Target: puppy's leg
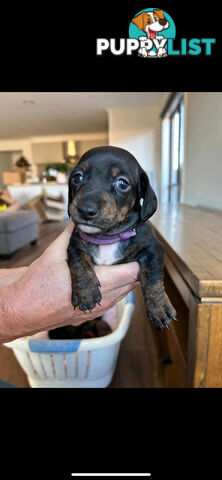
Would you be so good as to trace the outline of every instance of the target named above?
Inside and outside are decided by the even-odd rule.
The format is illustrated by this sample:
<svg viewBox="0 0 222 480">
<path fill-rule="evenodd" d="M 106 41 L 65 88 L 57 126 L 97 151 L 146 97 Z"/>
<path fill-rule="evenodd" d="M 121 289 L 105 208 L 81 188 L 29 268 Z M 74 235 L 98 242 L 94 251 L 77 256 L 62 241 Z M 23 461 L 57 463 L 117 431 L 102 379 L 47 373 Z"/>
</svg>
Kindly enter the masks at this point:
<svg viewBox="0 0 222 480">
<path fill-rule="evenodd" d="M 79 249 L 72 247 L 74 246 L 70 243 L 68 250 L 68 264 L 70 269 L 72 289 L 72 304 L 75 309 L 78 305 L 80 310 L 84 311 L 88 310 L 91 311 L 95 307 L 96 303 L 100 305 L 101 298 L 101 294 L 99 288 L 100 284 L 93 267 L 93 262 L 89 254 Z"/>
<path fill-rule="evenodd" d="M 169 325 L 171 318 L 176 319 L 176 312 L 164 290 L 163 283 L 163 264 L 164 248 L 159 242 L 155 242 L 155 244 L 143 250 L 138 259 L 141 266 L 141 277 L 140 279 L 147 310 L 147 314 L 150 321 L 155 323 L 158 329 L 164 330 Z"/>
</svg>

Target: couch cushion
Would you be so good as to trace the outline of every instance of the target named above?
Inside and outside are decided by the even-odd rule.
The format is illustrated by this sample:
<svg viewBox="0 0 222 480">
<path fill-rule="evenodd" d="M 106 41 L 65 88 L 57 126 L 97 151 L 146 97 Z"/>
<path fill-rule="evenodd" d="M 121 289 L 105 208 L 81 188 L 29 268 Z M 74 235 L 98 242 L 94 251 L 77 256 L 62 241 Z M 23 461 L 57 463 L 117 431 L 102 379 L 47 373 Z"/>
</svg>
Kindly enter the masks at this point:
<svg viewBox="0 0 222 480">
<path fill-rule="evenodd" d="M 8 212 L 6 211 L 0 212 L 0 232 L 12 232 L 32 224 L 38 222 L 38 216 L 37 212 L 32 211 L 20 210 L 21 211 L 12 212 Z"/>
</svg>

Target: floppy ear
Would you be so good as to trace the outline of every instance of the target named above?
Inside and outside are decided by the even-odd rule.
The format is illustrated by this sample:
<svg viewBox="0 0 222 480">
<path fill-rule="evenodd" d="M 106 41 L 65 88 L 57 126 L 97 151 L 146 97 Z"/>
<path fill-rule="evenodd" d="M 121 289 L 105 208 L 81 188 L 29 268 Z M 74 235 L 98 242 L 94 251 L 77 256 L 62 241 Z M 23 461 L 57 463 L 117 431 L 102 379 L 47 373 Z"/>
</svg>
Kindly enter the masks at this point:
<svg viewBox="0 0 222 480">
<path fill-rule="evenodd" d="M 154 10 L 154 14 L 155 14 L 161 19 L 165 19 L 163 10 Z"/>
<path fill-rule="evenodd" d="M 73 198 L 72 194 L 72 190 L 71 179 L 72 171 L 69 177 L 68 186 L 68 215 L 70 218 L 69 207 L 70 203 L 71 203 Z"/>
<path fill-rule="evenodd" d="M 157 208 L 157 198 L 154 191 L 151 186 L 147 175 L 144 170 L 141 169 L 140 177 L 139 181 L 138 190 L 139 196 L 144 199 L 140 214 L 141 220 L 143 222 L 144 222 L 154 214 Z"/>
<path fill-rule="evenodd" d="M 146 12 L 142 12 L 141 14 L 137 16 L 132 19 L 132 23 L 134 23 L 140 30 L 145 29 L 142 27 L 146 26 L 144 24 L 145 20 L 145 16 L 147 19 L 148 15 Z"/>
</svg>

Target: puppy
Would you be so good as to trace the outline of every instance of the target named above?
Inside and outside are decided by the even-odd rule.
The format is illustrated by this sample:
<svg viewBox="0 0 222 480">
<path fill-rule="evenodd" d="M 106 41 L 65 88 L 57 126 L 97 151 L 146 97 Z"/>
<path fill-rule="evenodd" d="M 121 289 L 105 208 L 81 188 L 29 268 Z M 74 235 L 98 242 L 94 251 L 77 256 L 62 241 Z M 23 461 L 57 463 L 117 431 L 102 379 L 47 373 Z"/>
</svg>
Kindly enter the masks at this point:
<svg viewBox="0 0 222 480">
<path fill-rule="evenodd" d="M 165 19 L 163 10 L 153 10 L 153 12 L 149 11 L 150 12 L 143 12 L 139 15 L 133 18 L 132 21 L 139 29 L 144 31 L 151 40 L 154 40 L 158 34 L 160 32 L 165 29 L 169 29 L 169 22 Z"/>
<path fill-rule="evenodd" d="M 163 282 L 163 265 L 164 249 L 162 245 L 156 238 L 150 223 L 146 222 L 154 213 L 157 208 L 157 198 L 151 186 L 147 175 L 132 154 L 123 149 L 110 146 L 104 146 L 91 149 L 82 156 L 77 166 L 71 173 L 69 179 L 69 202 L 68 211 L 75 225 L 68 248 L 68 263 L 70 270 L 72 289 L 72 304 L 75 310 L 77 306 L 84 312 L 93 310 L 95 306 L 101 302 L 100 283 L 95 273 L 94 265 L 110 265 L 138 261 L 141 267 L 140 280 L 149 320 L 155 323 L 157 328 L 163 330 L 167 328 L 172 318 L 176 319 L 176 313 L 164 291 Z"/>
<path fill-rule="evenodd" d="M 77 339 L 92 338 L 105 336 L 111 333 L 112 331 L 109 325 L 100 317 L 91 321 L 87 321 L 80 325 L 75 327 L 71 325 L 66 327 L 60 327 L 56 329 L 52 330 L 48 332 L 50 339 Z"/>
<path fill-rule="evenodd" d="M 165 19 L 163 10 L 154 10 L 147 12 L 143 12 L 137 16 L 132 19 L 132 21 L 139 29 L 144 31 L 147 35 L 147 38 L 152 40 L 164 38 L 163 37 L 158 34 L 164 30 L 169 28 L 170 25 L 168 21 Z M 157 57 L 166 56 L 166 49 L 161 46 L 157 49 L 157 53 L 152 50 L 147 53 L 146 48 L 142 47 L 139 51 L 139 55 L 146 57 L 148 56 L 153 57 Z M 140 37 L 141 41 L 144 37 Z"/>
</svg>

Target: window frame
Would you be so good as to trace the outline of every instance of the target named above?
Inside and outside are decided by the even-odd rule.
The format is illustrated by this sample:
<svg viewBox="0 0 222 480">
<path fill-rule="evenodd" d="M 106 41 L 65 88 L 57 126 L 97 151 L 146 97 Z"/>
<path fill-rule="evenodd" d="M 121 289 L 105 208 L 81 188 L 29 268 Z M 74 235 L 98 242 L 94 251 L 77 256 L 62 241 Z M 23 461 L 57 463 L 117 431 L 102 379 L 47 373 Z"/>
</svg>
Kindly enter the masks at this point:
<svg viewBox="0 0 222 480">
<path fill-rule="evenodd" d="M 168 191 L 168 203 L 172 203 L 172 190 L 174 187 L 178 187 L 177 201 L 173 203 L 180 203 L 181 193 L 181 172 L 182 168 L 181 163 L 181 122 L 181 108 L 184 101 L 183 97 L 182 97 L 176 107 L 170 115 L 169 118 L 170 124 L 169 131 L 170 129 L 169 138 L 169 164 Z M 173 117 L 174 117 L 177 112 L 179 115 L 178 139 L 178 161 L 177 178 L 177 182 L 172 183 L 172 169 L 173 157 L 172 153 L 173 143 L 172 139 L 173 137 L 172 131 L 173 125 Z"/>
<path fill-rule="evenodd" d="M 162 126 L 162 152 L 161 181 L 161 201 L 164 203 L 180 203 L 183 196 L 183 185 L 182 180 L 184 164 L 184 153 L 185 131 L 185 96 L 184 92 L 175 92 L 170 94 L 166 104 L 161 114 Z M 178 138 L 178 166 L 176 183 L 172 181 L 173 163 L 174 156 L 173 153 L 173 119 L 177 111 L 179 115 Z M 176 186 L 178 191 L 176 199 L 173 199 L 173 190 Z"/>
</svg>

